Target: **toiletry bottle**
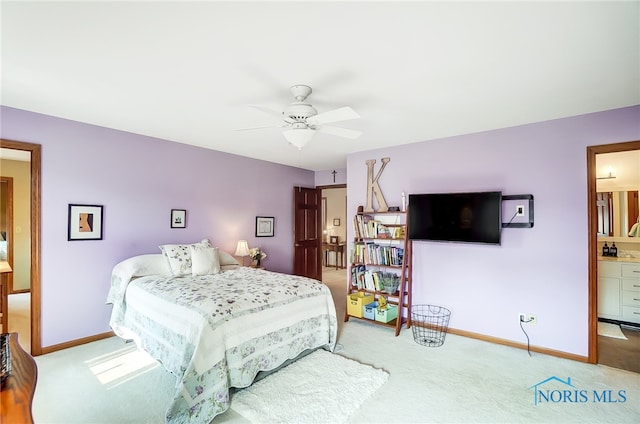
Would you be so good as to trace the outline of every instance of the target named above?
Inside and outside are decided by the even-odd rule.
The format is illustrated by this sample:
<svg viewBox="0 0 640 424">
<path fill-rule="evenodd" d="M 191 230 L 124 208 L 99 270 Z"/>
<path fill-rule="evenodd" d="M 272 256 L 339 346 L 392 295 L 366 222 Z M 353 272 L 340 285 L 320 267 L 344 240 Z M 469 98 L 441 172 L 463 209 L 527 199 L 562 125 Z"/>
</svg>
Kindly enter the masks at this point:
<svg viewBox="0 0 640 424">
<path fill-rule="evenodd" d="M 618 250 L 615 244 L 615 242 L 613 242 L 611 247 L 610 248 L 610 256 L 615 257 L 617 257 L 617 250 Z"/>
<path fill-rule="evenodd" d="M 610 249 L 607 243 L 605 242 L 603 247 L 602 256 L 609 256 L 610 252 Z"/>
</svg>

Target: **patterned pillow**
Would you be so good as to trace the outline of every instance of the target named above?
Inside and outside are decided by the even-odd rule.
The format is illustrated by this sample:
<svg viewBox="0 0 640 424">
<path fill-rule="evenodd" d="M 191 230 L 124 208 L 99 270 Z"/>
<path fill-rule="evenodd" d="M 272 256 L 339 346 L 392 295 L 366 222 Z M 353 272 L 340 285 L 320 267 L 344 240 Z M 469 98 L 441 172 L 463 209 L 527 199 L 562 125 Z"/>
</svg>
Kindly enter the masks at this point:
<svg viewBox="0 0 640 424">
<path fill-rule="evenodd" d="M 220 271 L 220 263 L 218 253 L 218 248 L 191 245 L 190 247 L 192 263 L 192 275 L 197 276 L 211 274 L 218 274 Z"/>
<path fill-rule="evenodd" d="M 201 241 L 202 242 L 185 245 L 177 245 L 173 244 L 161 245 L 160 248 L 171 269 L 171 274 L 174 276 L 192 275 L 192 271 L 191 246 L 208 247 L 212 247 L 210 242 L 207 238 Z"/>
</svg>

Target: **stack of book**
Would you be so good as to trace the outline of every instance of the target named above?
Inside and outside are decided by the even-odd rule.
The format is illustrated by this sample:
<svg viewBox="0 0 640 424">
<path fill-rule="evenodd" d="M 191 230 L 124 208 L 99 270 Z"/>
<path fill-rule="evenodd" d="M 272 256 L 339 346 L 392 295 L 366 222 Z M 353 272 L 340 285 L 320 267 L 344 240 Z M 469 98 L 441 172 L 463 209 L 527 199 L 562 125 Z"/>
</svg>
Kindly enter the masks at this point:
<svg viewBox="0 0 640 424">
<path fill-rule="evenodd" d="M 381 221 L 373 219 L 372 215 L 356 215 L 354 218 L 354 229 L 356 238 L 362 239 L 367 238 L 390 239 L 403 239 L 405 235 L 404 226 L 396 224 L 391 225 L 382 223 Z"/>
<path fill-rule="evenodd" d="M 356 243 L 351 252 L 351 262 L 354 263 L 379 265 L 392 266 L 401 266 L 404 258 L 404 248 L 402 247 L 387 245 L 381 245 L 370 243 Z"/>
<path fill-rule="evenodd" d="M 368 270 L 365 265 L 358 265 L 351 268 L 352 276 L 352 285 L 356 287 L 359 290 L 364 290 L 373 292 L 376 291 L 385 291 L 385 280 L 389 285 L 391 289 L 390 293 L 394 293 L 397 289 L 400 276 L 393 273 L 384 272 L 377 270 Z"/>
</svg>

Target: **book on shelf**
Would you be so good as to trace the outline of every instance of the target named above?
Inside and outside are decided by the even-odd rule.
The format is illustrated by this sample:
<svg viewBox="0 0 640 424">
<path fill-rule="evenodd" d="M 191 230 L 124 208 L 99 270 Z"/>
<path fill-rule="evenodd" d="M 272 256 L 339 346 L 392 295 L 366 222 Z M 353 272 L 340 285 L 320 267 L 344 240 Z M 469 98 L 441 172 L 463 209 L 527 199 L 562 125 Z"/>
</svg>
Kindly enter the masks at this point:
<svg viewBox="0 0 640 424">
<path fill-rule="evenodd" d="M 369 291 L 375 291 L 375 284 L 373 278 L 372 272 L 367 270 L 364 274 L 364 279 L 365 289 Z"/>
<path fill-rule="evenodd" d="M 377 291 L 381 291 L 383 288 L 383 286 L 381 282 L 380 273 L 379 271 L 373 271 L 372 273 L 375 289 Z"/>
<path fill-rule="evenodd" d="M 357 265 L 352 267 L 352 286 L 356 286 L 359 291 L 365 289 L 364 277 L 366 269 L 365 265 Z"/>
</svg>

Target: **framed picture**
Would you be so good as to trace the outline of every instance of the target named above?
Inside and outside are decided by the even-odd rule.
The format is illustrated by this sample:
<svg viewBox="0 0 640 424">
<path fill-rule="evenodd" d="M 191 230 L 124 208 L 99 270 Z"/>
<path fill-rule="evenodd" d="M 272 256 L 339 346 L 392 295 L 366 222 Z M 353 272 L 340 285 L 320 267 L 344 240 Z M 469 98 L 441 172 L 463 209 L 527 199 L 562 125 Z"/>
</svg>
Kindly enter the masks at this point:
<svg viewBox="0 0 640 424">
<path fill-rule="evenodd" d="M 186 228 L 186 210 L 175 209 L 171 209 L 171 228 Z"/>
<path fill-rule="evenodd" d="M 340 219 L 338 218 L 334 218 L 333 221 L 333 225 L 336 226 L 340 226 Z"/>
<path fill-rule="evenodd" d="M 330 236 L 330 244 L 338 244 L 339 242 L 339 237 L 337 236 Z"/>
<path fill-rule="evenodd" d="M 85 240 L 102 240 L 103 236 L 102 230 L 103 228 L 103 205 L 90 205 L 68 204 L 68 241 Z"/>
<path fill-rule="evenodd" d="M 264 217 L 258 216 L 256 218 L 255 237 L 274 237 L 274 217 Z"/>
</svg>

